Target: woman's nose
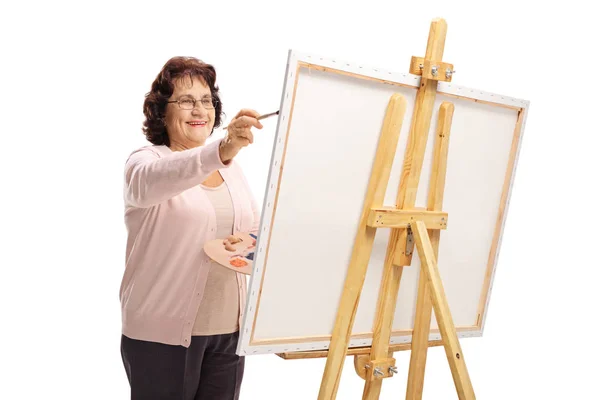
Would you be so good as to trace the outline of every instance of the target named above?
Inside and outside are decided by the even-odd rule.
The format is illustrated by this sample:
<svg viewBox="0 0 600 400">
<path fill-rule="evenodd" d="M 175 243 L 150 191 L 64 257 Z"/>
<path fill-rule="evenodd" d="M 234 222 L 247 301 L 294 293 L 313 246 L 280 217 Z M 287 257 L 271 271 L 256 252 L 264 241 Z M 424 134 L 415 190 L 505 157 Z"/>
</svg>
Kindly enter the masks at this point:
<svg viewBox="0 0 600 400">
<path fill-rule="evenodd" d="M 192 113 L 193 115 L 202 116 L 207 114 L 207 110 L 204 107 L 200 102 L 197 102 L 195 106 L 192 110 Z"/>
</svg>

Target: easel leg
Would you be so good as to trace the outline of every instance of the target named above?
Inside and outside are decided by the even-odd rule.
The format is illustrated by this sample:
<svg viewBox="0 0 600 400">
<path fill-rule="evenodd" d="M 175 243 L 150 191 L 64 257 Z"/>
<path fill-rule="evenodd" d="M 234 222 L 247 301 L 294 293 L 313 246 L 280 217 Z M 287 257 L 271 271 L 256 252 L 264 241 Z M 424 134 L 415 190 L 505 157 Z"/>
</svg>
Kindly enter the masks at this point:
<svg viewBox="0 0 600 400">
<path fill-rule="evenodd" d="M 415 320 L 412 337 L 411 356 L 408 378 L 406 400 L 421 400 L 423 391 L 425 370 L 428 347 L 428 342 L 430 329 L 432 309 L 431 295 L 425 275 L 421 269 L 419 280 L 418 294 Z"/>
<path fill-rule="evenodd" d="M 393 259 L 396 249 L 395 247 L 396 241 L 390 240 L 388 249 L 384 265 L 384 270 L 380 289 L 375 323 L 374 328 L 374 335 L 370 357 L 370 361 L 390 359 L 389 352 L 389 345 L 391 336 L 392 326 L 403 268 L 393 265 Z M 383 379 L 370 379 L 367 377 L 363 393 L 363 400 L 375 400 L 379 399 Z M 373 372 L 370 370 L 367 376 Z"/>
<path fill-rule="evenodd" d="M 400 133 L 406 107 L 406 99 L 398 94 L 394 94 L 389 101 L 369 183 L 361 217 L 359 223 L 352 254 L 337 315 L 318 398 L 320 400 L 332 400 L 336 398 L 337 392 L 355 318 L 377 228 L 371 228 L 367 226 L 368 216 L 372 208 L 382 206 Z"/>
<path fill-rule="evenodd" d="M 377 379 L 371 380 L 367 379 L 365 385 L 362 400 L 375 400 L 379 399 L 381 389 L 383 380 L 381 379 Z"/>
<path fill-rule="evenodd" d="M 432 309 L 431 295 L 426 275 L 421 267 L 415 319 L 412 337 L 410 367 L 409 369 L 406 400 L 420 400 L 422 395 L 430 329 Z M 428 200 L 428 210 L 439 211 L 442 207 L 448 156 L 450 131 L 454 109 L 453 103 L 443 102 L 440 108 L 436 130 L 436 137 L 434 145 L 434 152 L 432 170 L 430 180 Z M 437 259 L 440 239 L 440 230 L 430 230 L 429 235 L 435 259 Z"/>
<path fill-rule="evenodd" d="M 411 224 L 415 237 L 415 241 L 421 261 L 422 271 L 425 275 L 430 289 L 433 306 L 444 344 L 445 349 L 459 398 L 462 400 L 474 400 L 475 396 L 458 339 L 445 293 L 437 265 L 437 261 L 434 252 L 425 224 L 421 221 Z"/>
</svg>

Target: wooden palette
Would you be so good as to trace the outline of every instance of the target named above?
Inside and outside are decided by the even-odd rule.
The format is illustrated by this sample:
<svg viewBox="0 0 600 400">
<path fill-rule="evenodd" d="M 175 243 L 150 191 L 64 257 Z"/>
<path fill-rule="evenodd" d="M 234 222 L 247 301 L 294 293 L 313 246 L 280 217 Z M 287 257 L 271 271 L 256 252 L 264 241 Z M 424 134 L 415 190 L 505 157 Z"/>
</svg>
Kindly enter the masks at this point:
<svg viewBox="0 0 600 400">
<path fill-rule="evenodd" d="M 236 238 L 234 241 L 227 238 L 216 239 L 208 242 L 204 245 L 204 250 L 209 257 L 217 263 L 231 270 L 248 275 L 251 274 L 253 267 L 257 236 L 251 233 L 243 232 L 235 232 L 232 236 Z"/>
</svg>

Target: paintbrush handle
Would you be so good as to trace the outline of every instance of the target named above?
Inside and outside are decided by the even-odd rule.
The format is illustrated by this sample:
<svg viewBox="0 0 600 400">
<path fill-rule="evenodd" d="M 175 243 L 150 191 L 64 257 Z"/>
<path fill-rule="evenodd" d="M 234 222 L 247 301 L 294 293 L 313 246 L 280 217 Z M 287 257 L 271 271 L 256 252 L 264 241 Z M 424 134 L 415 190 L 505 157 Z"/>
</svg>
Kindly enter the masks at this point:
<svg viewBox="0 0 600 400">
<path fill-rule="evenodd" d="M 278 111 L 271 113 L 262 115 L 257 118 L 257 120 L 261 120 L 275 115 L 278 115 L 279 111 Z"/>
<path fill-rule="evenodd" d="M 279 111 L 276 111 L 274 112 L 262 115 L 258 117 L 257 116 L 257 120 L 261 120 L 269 117 L 274 116 L 279 114 Z M 228 127 L 226 127 L 222 129 L 225 130 L 227 130 Z"/>
</svg>

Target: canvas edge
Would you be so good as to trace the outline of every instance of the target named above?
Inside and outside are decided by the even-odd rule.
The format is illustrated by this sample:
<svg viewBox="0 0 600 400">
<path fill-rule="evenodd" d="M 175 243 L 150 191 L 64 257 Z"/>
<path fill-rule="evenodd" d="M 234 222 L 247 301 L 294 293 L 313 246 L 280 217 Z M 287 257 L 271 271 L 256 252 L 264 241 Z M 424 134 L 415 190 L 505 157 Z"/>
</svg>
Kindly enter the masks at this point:
<svg viewBox="0 0 600 400">
<path fill-rule="evenodd" d="M 284 108 L 286 98 L 286 94 L 290 89 L 290 85 L 295 85 L 295 73 L 298 63 L 295 57 L 293 50 L 288 50 L 286 69 L 283 82 L 278 119 L 275 132 L 276 134 L 273 142 L 269 172 L 265 187 L 261 215 L 261 221 L 259 225 L 259 232 L 257 239 L 256 248 L 259 249 L 266 236 L 260 234 L 270 222 L 272 215 L 268 220 L 264 217 L 268 211 L 267 200 L 271 193 L 269 183 L 278 178 L 274 172 L 278 170 L 273 168 L 274 163 L 278 157 L 277 148 L 280 140 L 287 132 L 284 124 L 286 112 Z M 252 310 L 253 302 L 247 301 L 245 307 L 236 353 L 239 355 L 245 352 L 250 345 L 250 338 L 253 332 L 253 324 L 255 319 L 256 309 Z M 249 280 L 247 295 L 247 300 L 251 299 L 253 291 L 260 291 L 263 279 L 263 275 L 258 273 L 261 269 L 261 261 L 264 268 L 264 252 L 260 253 L 256 252 L 257 258 L 253 266 L 253 270 Z M 275 187 L 273 191 L 278 190 Z"/>
<path fill-rule="evenodd" d="M 529 101 L 522 110 L 523 114 L 519 135 L 519 140 L 517 146 L 514 163 L 514 165 L 508 190 L 506 204 L 501 224 L 500 232 L 495 256 L 490 278 L 490 282 L 486 296 L 486 300 L 480 325 L 481 336 L 483 336 L 484 329 L 489 307 L 494 280 L 495 275 L 501 251 L 504 231 L 506 222 L 508 218 L 512 195 L 513 186 L 515 181 L 518 169 L 520 153 L 522 147 L 522 143 L 525 131 L 529 108 Z"/>
<path fill-rule="evenodd" d="M 241 356 L 285 353 L 292 352 L 315 351 L 329 350 L 329 341 L 317 341 L 315 342 L 293 343 L 254 345 L 243 348 L 239 355 Z M 459 339 L 482 337 L 482 330 L 474 326 L 475 329 L 456 332 Z M 366 347 L 371 346 L 373 338 L 367 339 L 352 339 L 349 343 L 349 348 Z M 390 341 L 390 345 L 411 343 L 413 335 L 393 336 Z M 441 334 L 437 333 L 433 333 L 429 335 L 429 341 L 435 341 L 442 340 Z"/>
<path fill-rule="evenodd" d="M 316 54 L 312 54 L 304 52 L 293 51 L 298 62 L 313 64 L 345 72 L 396 83 L 417 88 L 420 86 L 421 77 L 410 73 L 404 73 L 391 71 L 366 64 L 358 64 L 346 60 L 331 58 Z M 526 108 L 530 105 L 528 100 L 509 96 L 504 94 L 490 92 L 453 83 L 440 81 L 437 90 L 440 93 L 463 97 L 467 99 L 472 99 L 506 106 L 514 108 Z"/>
</svg>

